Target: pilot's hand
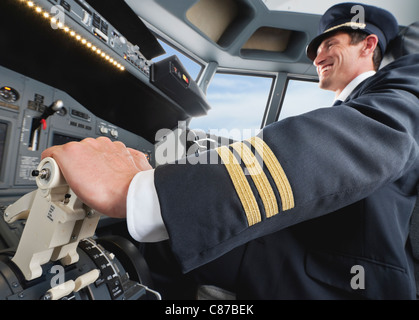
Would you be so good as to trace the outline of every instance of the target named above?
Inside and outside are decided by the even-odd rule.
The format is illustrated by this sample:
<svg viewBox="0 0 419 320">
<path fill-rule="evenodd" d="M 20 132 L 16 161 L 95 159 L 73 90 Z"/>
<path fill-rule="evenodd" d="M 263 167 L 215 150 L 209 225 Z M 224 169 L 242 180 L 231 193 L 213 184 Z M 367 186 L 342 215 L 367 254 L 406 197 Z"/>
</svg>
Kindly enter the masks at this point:
<svg viewBox="0 0 419 320">
<path fill-rule="evenodd" d="M 64 177 L 71 188 L 80 199 L 88 206 L 106 215 L 116 218 L 126 218 L 126 200 L 129 186 L 132 179 L 138 172 L 152 169 L 144 154 L 136 150 L 127 147 L 121 142 L 113 142 L 107 138 L 101 137 L 96 139 L 88 138 L 80 142 L 72 142 L 59 146 L 54 146 L 45 150 L 42 154 L 42 159 L 46 157 L 51 157 L 55 159 Z"/>
</svg>

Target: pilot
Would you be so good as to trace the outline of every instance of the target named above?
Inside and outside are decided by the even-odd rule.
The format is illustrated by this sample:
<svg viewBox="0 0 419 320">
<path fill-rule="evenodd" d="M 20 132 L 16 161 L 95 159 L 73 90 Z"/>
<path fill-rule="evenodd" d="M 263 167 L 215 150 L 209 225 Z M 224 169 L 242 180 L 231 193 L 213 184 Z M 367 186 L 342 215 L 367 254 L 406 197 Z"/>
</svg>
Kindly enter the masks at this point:
<svg viewBox="0 0 419 320">
<path fill-rule="evenodd" d="M 320 88 L 334 91 L 340 105 L 319 109 L 269 125 L 256 137 L 200 154 L 197 159 L 151 168 L 141 153 L 104 138 L 88 139 L 46 149 L 42 156 L 55 158 L 69 184 L 85 203 L 106 215 L 127 219 L 128 229 L 133 238 L 141 242 L 157 242 L 166 240 L 180 270 L 199 285 L 209 285 L 232 292 L 239 299 L 416 299 L 412 252 L 409 240 L 409 225 L 417 197 L 419 178 L 419 54 L 406 55 L 378 71 L 380 60 L 390 42 L 398 33 L 398 24 L 390 13 L 377 7 L 355 3 L 343 3 L 331 7 L 321 18 L 318 36 L 308 45 L 307 54 L 317 68 Z"/>
</svg>

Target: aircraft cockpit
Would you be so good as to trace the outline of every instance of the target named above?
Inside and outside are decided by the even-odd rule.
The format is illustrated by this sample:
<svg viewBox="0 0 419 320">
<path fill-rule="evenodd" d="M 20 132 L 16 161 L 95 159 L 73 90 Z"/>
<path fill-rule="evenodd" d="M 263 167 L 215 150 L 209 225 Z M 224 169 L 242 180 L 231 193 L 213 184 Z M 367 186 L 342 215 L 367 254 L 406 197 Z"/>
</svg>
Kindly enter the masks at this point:
<svg viewBox="0 0 419 320">
<path fill-rule="evenodd" d="M 336 1 L 220 0 L 173 1 L 168 0 L 1 0 L 0 5 L 0 27 L 2 31 L 0 60 L 0 300 L 158 300 L 164 298 L 153 286 L 152 273 L 144 256 L 144 244 L 135 242 L 128 233 L 125 221 L 105 217 L 86 206 L 70 189 L 53 159 L 41 159 L 42 151 L 50 147 L 88 138 L 107 137 L 146 154 L 150 164 L 154 167 L 254 136 L 265 126 L 315 108 L 331 106 L 334 97 L 331 92 L 317 93 L 317 70 L 305 55 L 307 45 L 316 35 L 321 14 Z M 383 65 L 406 53 L 418 51 L 418 37 L 419 5 L 416 0 L 405 0 L 406 6 L 401 6 L 394 1 L 371 1 L 366 2 L 385 7 L 396 15 L 400 23 L 399 41 L 387 55 Z M 169 142 L 176 147 L 167 147 Z"/>
</svg>

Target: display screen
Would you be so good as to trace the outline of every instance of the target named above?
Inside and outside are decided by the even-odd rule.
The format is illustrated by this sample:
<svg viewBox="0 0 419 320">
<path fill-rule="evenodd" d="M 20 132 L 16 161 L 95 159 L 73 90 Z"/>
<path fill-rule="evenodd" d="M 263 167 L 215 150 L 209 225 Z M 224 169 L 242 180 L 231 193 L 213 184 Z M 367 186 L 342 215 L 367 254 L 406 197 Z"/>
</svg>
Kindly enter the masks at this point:
<svg viewBox="0 0 419 320">
<path fill-rule="evenodd" d="M 4 148 L 5 150 L 6 138 L 8 125 L 6 123 L 0 122 L 0 173 L 2 172 L 3 164 Z"/>
<path fill-rule="evenodd" d="M 53 138 L 52 145 L 61 145 L 65 144 L 69 142 L 76 141 L 81 141 L 82 139 L 75 137 L 73 137 L 56 133 L 54 133 Z"/>
</svg>

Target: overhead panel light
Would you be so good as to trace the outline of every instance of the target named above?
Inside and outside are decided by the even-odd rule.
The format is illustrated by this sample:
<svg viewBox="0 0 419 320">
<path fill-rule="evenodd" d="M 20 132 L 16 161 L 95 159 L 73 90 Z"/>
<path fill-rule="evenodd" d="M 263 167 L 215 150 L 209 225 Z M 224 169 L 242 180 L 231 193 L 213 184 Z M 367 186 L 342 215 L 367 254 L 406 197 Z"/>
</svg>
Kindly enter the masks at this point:
<svg viewBox="0 0 419 320">
<path fill-rule="evenodd" d="M 75 39 L 81 45 L 86 47 L 97 54 L 101 59 L 107 63 L 109 63 L 118 69 L 124 72 L 125 68 L 121 63 L 119 63 L 117 58 L 113 58 L 112 55 L 97 47 L 93 43 L 86 39 L 75 31 L 71 29 L 71 27 L 51 16 L 49 12 L 44 9 L 34 1 L 29 0 L 16 0 L 19 2 L 26 4 L 27 7 L 34 10 L 35 13 L 40 15 L 44 18 L 49 20 L 51 24 L 54 28 L 52 29 L 61 30 L 65 34 L 70 37 Z"/>
</svg>

